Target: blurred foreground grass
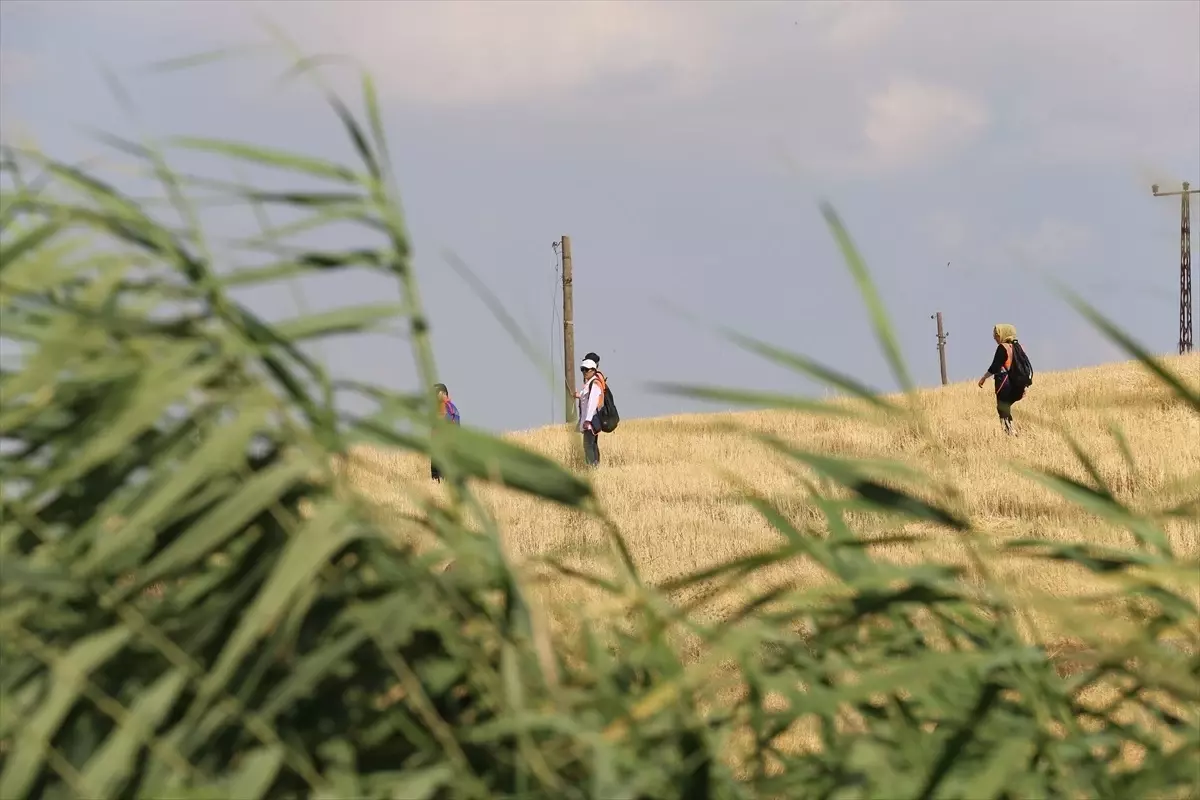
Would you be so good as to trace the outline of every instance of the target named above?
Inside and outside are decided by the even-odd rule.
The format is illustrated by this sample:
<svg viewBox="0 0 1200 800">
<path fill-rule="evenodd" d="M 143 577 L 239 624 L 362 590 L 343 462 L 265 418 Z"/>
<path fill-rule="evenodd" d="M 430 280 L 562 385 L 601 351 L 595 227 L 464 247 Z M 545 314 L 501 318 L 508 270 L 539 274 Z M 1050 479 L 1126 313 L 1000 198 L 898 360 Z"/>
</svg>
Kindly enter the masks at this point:
<svg viewBox="0 0 1200 800">
<path fill-rule="evenodd" d="M 1077 534 L 1006 540 L 1002 549 L 1091 573 L 1097 588 L 1081 597 L 1018 597 L 988 562 L 997 545 L 956 481 L 920 401 L 880 397 L 806 358 L 742 339 L 745 347 L 858 398 L 831 407 L 701 387 L 675 390 L 840 419 L 864 417 L 927 447 L 907 461 L 795 443 L 749 424 L 744 434 L 776 462 L 797 467 L 794 486 L 762 492 L 753 474 L 741 475 L 740 500 L 760 521 L 762 546 L 651 581 L 588 482 L 549 457 L 467 428 L 441 428 L 431 398 L 336 380 L 307 352 L 315 340 L 403 322 L 423 387 L 437 378 L 371 82 L 365 81 L 362 115 L 330 96 L 360 162 L 349 167 L 264 146 L 202 140 L 115 144 L 159 183 L 177 224 L 90 173 L 35 151 L 5 148 L 0 206 L 0 333 L 8 342 L 2 367 L 0 586 L 0 797 L 756 798 L 761 797 L 1184 797 L 1197 790 L 1197 559 L 1170 525 L 1196 523 L 1200 474 L 1183 475 L 1167 506 L 1141 500 L 1137 483 L 1115 488 L 1082 445 L 1073 454 L 1083 474 L 1027 465 L 1024 476 L 1079 510 Z M 497 485 L 573 514 L 597 530 L 591 567 L 545 552 L 539 565 L 608 599 L 568 632 L 547 626 L 482 494 Z M 395 279 L 399 301 L 267 323 L 234 299 L 235 290 L 355 268 Z M 420 477 L 389 524 L 332 466 L 362 442 L 439 458 L 449 479 L 445 493 L 428 494 Z M 290 176 L 298 188 L 272 191 L 172 171 L 164 153 L 184 148 Z M 897 379 L 911 387 L 883 308 L 841 223 L 825 208 Z M 1169 403 L 1200 419 L 1200 393 L 1082 304 L 1079 310 L 1154 373 Z M 232 245 L 206 240 L 194 200 L 240 203 L 260 232 Z M 889 519 L 955 543 L 961 561 L 879 558 L 873 548 L 913 541 Z M 1076 632 L 1076 669 L 1061 674 L 1038 631 L 1043 619 Z M 359 227 L 356 248 L 327 252 L 300 243 L 332 225 Z M 770 570 L 799 564 L 825 581 L 756 581 Z M 393 536 L 398 521 L 422 533 L 419 548 Z M 1087 519 L 1125 532 L 1099 543 Z M 287 224 L 269 223 L 263 208 L 288 209 Z M 350 393 L 371 405 L 368 413 L 346 411 Z M 741 517 L 727 520 L 729 538 L 740 536 Z M 780 746 L 803 729 L 805 747 Z"/>
</svg>

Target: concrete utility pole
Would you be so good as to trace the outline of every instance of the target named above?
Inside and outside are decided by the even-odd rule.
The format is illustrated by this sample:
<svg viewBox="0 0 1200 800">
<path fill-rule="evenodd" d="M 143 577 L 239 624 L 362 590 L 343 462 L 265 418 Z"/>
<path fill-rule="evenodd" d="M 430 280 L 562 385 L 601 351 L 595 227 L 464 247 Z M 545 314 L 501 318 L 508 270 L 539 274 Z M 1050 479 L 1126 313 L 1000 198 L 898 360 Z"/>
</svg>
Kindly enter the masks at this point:
<svg viewBox="0 0 1200 800">
<path fill-rule="evenodd" d="M 1181 191 L 1160 192 L 1157 184 L 1151 186 L 1154 197 L 1181 196 L 1180 283 L 1179 326 L 1179 354 L 1191 352 L 1193 343 L 1191 275 L 1190 206 L 1189 195 L 1200 193 L 1200 190 L 1189 189 L 1190 184 L 1184 181 Z"/>
<path fill-rule="evenodd" d="M 937 333 L 937 346 L 939 357 L 941 384 L 944 386 L 948 384 L 948 378 L 946 354 L 945 346 L 948 333 L 944 331 L 943 324 L 943 317 L 942 312 L 938 311 L 935 315 L 931 315 L 931 319 L 936 319 Z"/>
<path fill-rule="evenodd" d="M 568 424 L 573 423 L 576 417 L 575 382 L 574 328 L 573 311 L 573 268 L 571 246 L 569 236 L 563 235 L 561 239 L 563 312 L 563 343 L 565 390 L 565 419 Z"/>
</svg>

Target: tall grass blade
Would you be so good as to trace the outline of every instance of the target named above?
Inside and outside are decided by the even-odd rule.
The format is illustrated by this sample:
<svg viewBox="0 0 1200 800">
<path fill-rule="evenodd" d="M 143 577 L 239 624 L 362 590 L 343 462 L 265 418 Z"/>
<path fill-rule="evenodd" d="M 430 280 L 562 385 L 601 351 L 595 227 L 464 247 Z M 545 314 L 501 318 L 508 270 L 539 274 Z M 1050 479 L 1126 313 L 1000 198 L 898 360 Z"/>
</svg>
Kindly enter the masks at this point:
<svg viewBox="0 0 1200 800">
<path fill-rule="evenodd" d="M 261 590 L 222 650 L 220 658 L 204 679 L 192 713 L 206 708 L 231 678 L 234 671 L 256 641 L 281 618 L 302 587 L 315 578 L 328 559 L 356 537 L 357 531 L 340 527 L 346 520 L 345 511 L 335 505 L 323 509 L 299 531 L 282 554 L 267 583 Z"/>
<path fill-rule="evenodd" d="M 867 307 L 875 335 L 895 378 L 905 392 L 913 391 L 914 385 L 899 347 L 897 337 L 878 292 L 862 258 L 832 205 L 823 202 L 821 212 L 837 243 L 847 266 Z"/>
<path fill-rule="evenodd" d="M 506 311 L 498 297 L 478 277 L 462 259 L 452 252 L 448 251 L 444 255 L 444 260 L 467 284 L 509 336 L 518 346 L 529 361 L 543 373 L 549 385 L 555 385 L 551 366 L 544 360 L 538 350 L 521 328 L 520 324 Z"/>
<path fill-rule="evenodd" d="M 361 185 L 364 177 L 342 166 L 284 151 L 250 144 L 195 137 L 175 137 L 168 142 L 179 148 L 231 157 L 255 166 L 265 166 L 293 172 L 300 172 L 316 177 L 337 181 L 343 183 Z"/>
<path fill-rule="evenodd" d="M 669 396 L 676 396 L 746 407 L 781 410 L 799 411 L 814 414 L 842 417 L 850 419 L 866 419 L 866 415 L 856 409 L 839 407 L 827 402 L 797 398 L 792 395 L 714 387 L 698 386 L 667 382 L 649 383 L 647 388 Z"/>
<path fill-rule="evenodd" d="M 178 71 L 230 60 L 235 57 L 264 52 L 264 48 L 260 46 L 248 45 L 218 48 L 179 57 L 155 61 L 145 66 L 146 71 L 157 73 L 164 73 Z"/>
<path fill-rule="evenodd" d="M 1070 290 L 1060 286 L 1059 290 L 1069 304 L 1112 342 L 1139 361 L 1196 412 L 1200 414 L 1200 387 L 1194 390 L 1187 387 L 1180 378 L 1164 366 L 1146 349 L 1078 295 Z"/>
<path fill-rule="evenodd" d="M 73 706 L 81 699 L 83 682 L 96 670 L 128 644 L 132 634 L 128 628 L 122 626 L 94 634 L 77 642 L 52 665 L 51 681 L 46 695 L 20 735 L 14 742 L 0 774 L 0 797 L 25 797 L 33 785 L 46 757 L 46 750 Z"/>
<path fill-rule="evenodd" d="M 257 800 L 269 796 L 268 792 L 283 764 L 284 752 L 281 746 L 276 745 L 258 749 L 245 754 L 241 763 L 228 787 L 229 796 Z"/>
<path fill-rule="evenodd" d="M 755 476 L 660 465 L 629 493 L 621 461 L 652 424 L 626 425 L 613 464 L 594 483 L 507 438 L 440 421 L 429 389 L 437 376 L 412 248 L 389 157 L 378 92 L 368 76 L 361 119 L 320 80 L 323 60 L 293 52 L 292 71 L 317 83 L 362 162 L 357 167 L 279 148 L 217 139 L 175 139 L 172 146 L 296 184 L 231 181 L 175 171 L 154 142 L 105 141 L 136 163 L 120 178 L 100 179 L 95 168 L 9 147 L 0 156 L 0 332 L 19 339 L 19 353 L 3 353 L 0 451 L 0 796 L 95 797 L 1186 797 L 1195 788 L 1198 602 L 1195 558 L 1184 527 L 1195 518 L 1195 475 L 1116 476 L 1072 431 L 1069 446 L 1084 478 L 1044 462 L 1017 470 L 1053 493 L 1044 513 L 1013 490 L 1015 512 L 997 527 L 949 475 L 964 462 L 927 463 L 932 440 L 913 441 L 915 403 L 904 409 L 862 382 L 796 353 L 722 330 L 744 350 L 848 395 L 851 402 L 822 405 L 766 392 L 659 384 L 663 392 L 732 404 L 826 414 L 814 442 L 784 414 L 786 436 L 730 420 L 703 430 L 755 453 Z M 276 325 L 254 314 L 234 297 L 346 268 L 396 280 L 401 302 L 300 312 Z M 412 386 L 390 391 L 337 372 L 307 352 L 330 336 L 405 325 L 417 374 Z M 836 213 L 821 209 L 865 300 L 875 333 L 897 383 L 912 388 L 884 303 Z M 679 576 L 642 549 L 657 526 L 644 500 L 656 480 L 692 515 L 657 546 L 672 554 L 720 537 L 722 554 L 680 553 Z M 260 221 L 253 235 L 210 244 L 203 222 L 218 203 Z M 1022 594 L 1027 570 L 1072 571 L 1093 582 L 1076 596 L 1051 588 Z M 1163 366 L 1158 381 L 1196 410 L 1194 390 Z M 908 453 L 904 460 L 876 457 L 891 422 Z M 1070 509 L 1080 529 L 1028 531 Z M 1097 535 L 1115 524 L 1134 534 L 1127 549 Z M 447 480 L 429 488 L 424 459 L 436 459 Z M 1139 475 L 1130 442 L 1116 437 L 1129 475 Z M 377 482 L 395 495 L 377 504 L 359 480 Z M 154 178 L 153 197 L 126 192 L 128 182 Z M 351 448 L 360 438 L 384 444 L 370 460 Z M 784 476 L 773 488 L 749 480 L 779 466 Z M 694 422 L 672 429 L 682 455 Z M 489 292 L 479 292 L 502 325 L 509 319 Z M 516 488 L 516 518 L 496 507 Z M 829 414 L 856 423 L 844 441 Z M 411 481 L 388 462 L 421 464 Z M 974 552 L 983 537 L 999 535 L 987 556 Z M 645 531 L 622 530 L 614 519 L 638 519 Z M 949 534 L 968 562 L 938 545 Z M 289 215 L 285 223 L 264 217 L 267 204 Z"/>
<path fill-rule="evenodd" d="M 149 742 L 176 702 L 185 686 L 188 677 L 185 671 L 177 669 L 166 674 L 137 699 L 117 732 L 107 738 L 104 744 L 90 759 L 81 774 L 81 790 L 87 797 L 109 797 L 117 795 L 136 768 L 136 760 L 142 748 Z"/>
<path fill-rule="evenodd" d="M 743 349 L 787 369 L 806 375 L 821 383 L 844 392 L 882 411 L 900 413 L 899 408 L 859 381 L 802 355 L 790 352 L 722 326 L 711 326 L 705 323 L 705 327 L 713 327 L 722 337 Z M 691 315 L 677 311 L 679 315 L 695 320 Z"/>
</svg>

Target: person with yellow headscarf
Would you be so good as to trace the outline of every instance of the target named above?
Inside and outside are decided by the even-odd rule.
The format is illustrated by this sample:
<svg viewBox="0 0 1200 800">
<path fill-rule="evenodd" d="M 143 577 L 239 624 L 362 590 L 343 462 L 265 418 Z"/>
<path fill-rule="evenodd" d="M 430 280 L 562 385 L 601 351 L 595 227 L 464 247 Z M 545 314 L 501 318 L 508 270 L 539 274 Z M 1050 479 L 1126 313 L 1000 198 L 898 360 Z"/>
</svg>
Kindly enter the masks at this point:
<svg viewBox="0 0 1200 800">
<path fill-rule="evenodd" d="M 1015 360 L 1020 359 L 1023 363 L 1029 364 L 1018 341 L 1015 327 L 1009 324 L 996 324 L 993 329 L 993 338 L 997 345 L 991 364 L 986 373 L 979 380 L 978 385 L 981 389 L 989 377 L 993 378 L 995 387 L 997 412 L 1004 430 L 1008 435 L 1016 435 L 1012 414 L 1012 405 L 1022 398 L 1028 385 L 1032 380 L 1032 376 L 1013 369 Z"/>
</svg>

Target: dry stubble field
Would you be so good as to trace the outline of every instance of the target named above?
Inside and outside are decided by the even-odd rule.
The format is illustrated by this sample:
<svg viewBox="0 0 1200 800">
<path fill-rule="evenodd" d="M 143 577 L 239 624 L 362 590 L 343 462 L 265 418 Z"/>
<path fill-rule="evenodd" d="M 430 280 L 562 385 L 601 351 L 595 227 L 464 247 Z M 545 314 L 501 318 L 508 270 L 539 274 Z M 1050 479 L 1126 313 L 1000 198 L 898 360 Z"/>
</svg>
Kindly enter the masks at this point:
<svg viewBox="0 0 1200 800">
<path fill-rule="evenodd" d="M 1103 477 L 1119 497 L 1140 509 L 1163 508 L 1197 495 L 1200 472 L 1200 420 L 1139 364 L 1133 361 L 1061 373 L 1039 373 L 1027 397 L 1015 407 L 1019 437 L 1007 438 L 996 420 L 990 385 L 980 389 L 972 382 L 922 392 L 918 399 L 929 421 L 933 444 L 903 425 L 870 423 L 790 411 L 758 411 L 625 420 L 617 432 L 602 437 L 602 465 L 594 480 L 603 508 L 622 531 L 645 579 L 654 584 L 777 544 L 780 536 L 738 497 L 738 490 L 722 473 L 734 475 L 780 507 L 798 524 L 820 525 L 821 518 L 807 501 L 802 469 L 729 427 L 771 434 L 807 450 L 836 455 L 895 459 L 917 465 L 960 489 L 972 522 L 994 540 L 1030 537 L 1097 541 L 1127 547 L 1128 535 L 1106 527 L 1014 470 L 1013 463 L 1058 470 L 1084 481 L 1088 478 L 1055 425 L 1061 422 L 1097 462 Z M 506 548 L 517 562 L 548 552 L 560 554 L 567 563 L 601 572 L 608 553 L 600 522 L 506 490 L 484 487 L 480 495 L 500 523 Z M 414 511 L 413 494 L 441 491 L 428 480 L 428 463 L 410 454 L 365 447 L 346 477 L 404 532 L 402 515 Z M 1017 595 L 1075 596 L 1094 584 L 1077 568 L 996 557 L 989 565 Z M 931 535 L 918 545 L 879 545 L 877 552 L 906 563 L 931 558 L 964 563 L 964 549 L 950 533 L 920 524 L 850 518 L 860 536 L 869 537 L 885 530 Z M 579 434 L 559 426 L 510 435 L 513 440 L 576 468 L 581 466 Z M 575 606 L 590 604 L 595 596 L 579 582 L 560 580 L 537 587 L 554 627 L 570 626 Z M 745 593 L 756 593 L 777 582 L 812 585 L 826 578 L 807 560 L 764 570 L 746 582 Z M 1200 552 L 1200 521 L 1175 520 L 1165 523 L 1175 548 L 1191 557 Z M 1163 359 L 1187 384 L 1200 387 L 1200 354 Z M 1122 430 L 1137 464 L 1131 472 L 1110 427 Z M 736 598 L 725 597 L 701 612 L 719 618 Z"/>
<path fill-rule="evenodd" d="M 656 583 L 779 544 L 779 534 L 741 500 L 730 474 L 773 501 L 798 525 L 820 530 L 821 518 L 806 499 L 805 471 L 729 427 L 771 434 L 806 450 L 835 455 L 894 459 L 922 466 L 928 473 L 957 487 L 972 522 L 991 541 L 1030 537 L 1130 545 L 1128 534 L 1108 527 L 1015 471 L 1014 465 L 1054 469 L 1085 481 L 1087 476 L 1056 425 L 1063 424 L 1093 459 L 1116 496 L 1140 511 L 1168 507 L 1200 494 L 1200 420 L 1137 362 L 1058 373 L 1039 373 L 1029 394 L 1014 410 L 1020 436 L 1007 438 L 996 420 L 991 385 L 959 384 L 920 393 L 919 401 L 928 419 L 932 443 L 902 424 L 873 424 L 791 411 L 759 411 L 623 421 L 618 431 L 602 438 L 603 465 L 595 476 L 597 493 L 606 513 L 619 526 L 646 581 Z M 505 547 L 516 563 L 531 563 L 538 555 L 554 552 L 566 563 L 602 574 L 609 561 L 605 535 L 599 521 L 505 490 L 484 486 L 480 495 L 500 524 Z M 1076 646 L 1071 631 L 1038 610 L 1039 598 L 1077 596 L 1097 587 L 1095 579 L 1076 567 L 984 553 L 990 568 L 1017 598 L 1026 601 L 1039 638 L 1067 660 Z M 442 491 L 428 480 L 428 462 L 409 454 L 364 447 L 357 454 L 346 476 L 395 526 L 398 536 L 414 536 L 403 519 L 417 511 L 413 498 Z M 875 552 L 898 561 L 942 560 L 966 564 L 966 549 L 951 533 L 924 525 L 848 515 L 849 524 L 864 538 L 900 530 L 929 537 L 914 545 L 878 545 Z M 581 617 L 618 619 L 619 608 L 599 606 L 599 593 L 575 580 L 542 579 L 532 586 L 551 628 L 569 635 Z M 578 434 L 560 426 L 513 434 L 511 439 L 578 469 L 582 461 Z M 782 584 L 814 586 L 828 578 L 810 561 L 799 561 L 763 569 L 744 582 L 742 597 Z M 1200 520 L 1175 520 L 1164 523 L 1175 549 L 1186 558 L 1200 556 Z M 778 738 L 783 751 L 820 748 L 818 731 L 805 721 Z M 1163 359 L 1190 386 L 1200 387 L 1200 354 Z M 1080 702 L 1099 708 L 1117 700 L 1118 686 L 1097 685 L 1084 690 Z M 740 598 L 727 595 L 699 608 L 711 620 L 726 615 Z M 1125 723 L 1155 726 L 1142 712 L 1120 702 Z M 1131 472 L 1111 429 L 1120 428 L 1137 464 Z M 686 660 L 700 658 L 698 642 L 679 636 Z M 717 702 L 730 701 L 740 690 L 736 681 L 718 693 Z M 1140 761 L 1140 751 L 1126 748 L 1126 762 Z M 1098 628 L 1116 631 L 1115 620 L 1106 619 Z"/>
</svg>

